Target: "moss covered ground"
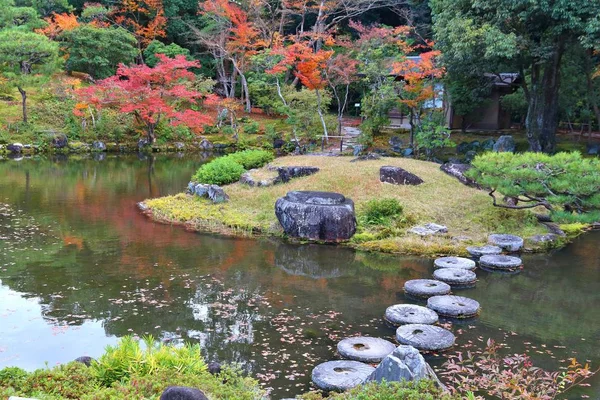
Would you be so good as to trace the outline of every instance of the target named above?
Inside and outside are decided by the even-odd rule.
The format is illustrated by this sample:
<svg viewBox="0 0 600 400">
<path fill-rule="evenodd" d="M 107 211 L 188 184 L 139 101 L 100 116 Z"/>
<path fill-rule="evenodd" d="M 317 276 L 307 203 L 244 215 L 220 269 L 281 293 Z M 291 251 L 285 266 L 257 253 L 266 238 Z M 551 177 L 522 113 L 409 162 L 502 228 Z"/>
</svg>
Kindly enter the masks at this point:
<svg viewBox="0 0 600 400">
<path fill-rule="evenodd" d="M 276 159 L 270 166 L 315 166 L 320 168 L 320 172 L 314 175 L 295 179 L 288 183 L 269 187 L 251 187 L 238 183 L 224 186 L 231 200 L 223 204 L 213 204 L 209 201 L 184 194 L 145 200 L 155 220 L 167 223 L 181 223 L 194 230 L 242 236 L 284 236 L 274 212 L 275 201 L 290 191 L 297 190 L 331 191 L 341 193 L 355 202 L 359 226 L 357 233 L 346 245 L 363 250 L 425 255 L 453 254 L 458 255 L 465 254 L 466 245 L 485 243 L 490 233 L 511 233 L 526 237 L 547 233 L 547 229 L 537 221 L 532 211 L 524 210 L 509 210 L 494 208 L 486 192 L 468 187 L 441 171 L 438 164 L 405 158 L 382 158 L 378 160 L 351 162 L 351 157 L 299 156 L 289 156 Z M 374 199 L 397 199 L 403 209 L 402 214 L 375 224 L 366 221 L 365 216 L 367 204 Z M 400 186 L 382 183 L 379 179 L 379 167 L 389 165 L 401 167 L 421 177 L 425 182 L 418 186 Z M 408 232 L 411 226 L 432 222 L 448 226 L 448 233 L 424 239 Z"/>
</svg>

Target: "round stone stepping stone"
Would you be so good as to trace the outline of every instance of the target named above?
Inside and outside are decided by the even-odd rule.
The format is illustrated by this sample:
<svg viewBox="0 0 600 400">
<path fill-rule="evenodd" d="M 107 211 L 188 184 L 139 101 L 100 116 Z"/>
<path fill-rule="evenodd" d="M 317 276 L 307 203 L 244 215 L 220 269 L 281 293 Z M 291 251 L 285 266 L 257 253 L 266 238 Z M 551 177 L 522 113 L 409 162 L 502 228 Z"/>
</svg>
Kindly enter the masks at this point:
<svg viewBox="0 0 600 400">
<path fill-rule="evenodd" d="M 347 359 L 359 361 L 367 363 L 379 363 L 384 358 L 393 352 L 397 348 L 394 344 L 386 340 L 372 337 L 352 337 L 341 340 L 337 345 L 337 349 L 340 356 Z"/>
<path fill-rule="evenodd" d="M 344 391 L 354 387 L 365 382 L 375 369 L 368 365 L 357 361 L 339 360 L 322 363 L 316 366 L 312 372 L 312 380 L 317 387 L 326 391 Z"/>
<path fill-rule="evenodd" d="M 443 296 L 434 296 L 428 299 L 427 303 L 427 307 L 433 310 L 442 316 L 457 318 L 469 318 L 477 315 L 480 309 L 480 306 L 478 302 L 472 299 L 463 296 L 445 295 Z"/>
<path fill-rule="evenodd" d="M 502 252 L 502 248 L 498 246 L 492 245 L 486 245 L 482 246 L 470 246 L 465 249 L 471 254 L 471 256 L 478 258 L 485 255 L 490 255 L 501 254 Z"/>
<path fill-rule="evenodd" d="M 488 269 L 499 270 L 513 270 L 517 269 L 523 265 L 522 261 L 519 257 L 504 255 L 487 255 L 481 257 L 479 261 L 480 266 Z"/>
<path fill-rule="evenodd" d="M 444 282 L 448 284 L 453 288 L 467 287 L 474 285 L 477 279 L 476 274 L 472 271 L 466 269 L 456 268 L 441 268 L 434 271 L 433 277 L 438 280 Z"/>
<path fill-rule="evenodd" d="M 429 325 L 434 324 L 438 321 L 438 315 L 432 310 L 426 307 L 409 304 L 398 304 L 390 306 L 386 309 L 384 319 L 395 325 L 416 324 L 425 324 Z"/>
<path fill-rule="evenodd" d="M 505 234 L 491 234 L 488 238 L 488 242 L 493 245 L 500 247 L 505 250 L 511 252 L 516 252 L 520 250 L 523 246 L 524 241 L 521 237 L 513 235 Z"/>
<path fill-rule="evenodd" d="M 396 337 L 399 343 L 412 346 L 423 351 L 438 351 L 445 350 L 453 346 L 455 341 L 455 336 L 449 331 L 443 328 L 434 325 L 416 324 L 410 324 L 399 327 L 396 332 Z"/>
<path fill-rule="evenodd" d="M 434 268 L 460 268 L 464 269 L 473 270 L 476 268 L 476 263 L 472 260 L 466 258 L 460 257 L 443 257 L 437 258 L 434 262 Z"/>
<path fill-rule="evenodd" d="M 404 290 L 407 295 L 417 298 L 425 299 L 437 295 L 442 295 L 450 293 L 451 287 L 447 284 L 443 282 L 435 280 L 427 279 L 413 279 L 405 282 L 404 286 Z"/>
</svg>

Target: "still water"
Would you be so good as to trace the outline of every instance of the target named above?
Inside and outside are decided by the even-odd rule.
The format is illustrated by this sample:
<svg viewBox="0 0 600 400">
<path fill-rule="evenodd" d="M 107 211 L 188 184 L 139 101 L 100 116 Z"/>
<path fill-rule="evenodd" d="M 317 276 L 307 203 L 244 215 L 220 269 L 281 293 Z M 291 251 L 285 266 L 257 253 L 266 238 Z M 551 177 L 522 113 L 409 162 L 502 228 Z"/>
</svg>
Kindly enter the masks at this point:
<svg viewBox="0 0 600 400">
<path fill-rule="evenodd" d="M 140 214 L 134 204 L 143 199 L 182 192 L 191 174 L 204 162 L 200 156 L 175 157 L 108 156 L 102 159 L 84 158 L 42 158 L 0 161 L 0 367 L 17 366 L 31 370 L 70 361 L 81 355 L 100 356 L 106 345 L 116 343 L 120 336 L 151 334 L 159 340 L 175 343 L 186 341 L 201 343 L 207 359 L 238 364 L 270 390 L 274 400 L 310 390 L 310 371 L 317 363 L 333 359 L 336 342 L 347 335 L 366 334 L 392 339 L 394 332 L 380 320 L 387 305 L 406 302 L 401 289 L 406 280 L 431 277 L 433 261 L 419 258 L 366 254 L 332 246 L 292 245 L 275 240 L 244 240 L 187 232 L 181 227 L 154 223 Z M 452 326 L 457 337 L 457 349 L 481 349 L 488 338 L 507 342 L 513 352 L 528 352 L 540 366 L 557 369 L 560 361 L 572 357 L 600 366 L 600 233 L 591 233 L 555 254 L 524 256 L 526 268 L 520 275 L 508 276 L 478 272 L 478 287 L 460 292 L 481 302 L 482 312 L 480 318 Z M 571 394 L 574 399 L 585 393 L 593 399 L 600 399 L 600 377 L 596 376 L 585 391 Z M 444 356 L 428 356 L 434 366 L 441 365 Z"/>
</svg>

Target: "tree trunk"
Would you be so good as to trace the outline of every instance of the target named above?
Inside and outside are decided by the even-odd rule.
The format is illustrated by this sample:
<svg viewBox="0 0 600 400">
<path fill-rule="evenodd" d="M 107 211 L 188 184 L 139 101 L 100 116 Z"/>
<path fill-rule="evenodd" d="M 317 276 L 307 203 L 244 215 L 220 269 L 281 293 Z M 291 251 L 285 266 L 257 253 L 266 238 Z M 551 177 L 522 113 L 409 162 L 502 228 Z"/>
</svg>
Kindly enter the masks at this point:
<svg viewBox="0 0 600 400">
<path fill-rule="evenodd" d="M 588 51 L 586 59 L 586 68 L 587 90 L 588 100 L 592 107 L 595 117 L 597 121 L 598 127 L 600 130 L 600 108 L 598 104 L 597 94 L 595 89 L 592 74 L 593 74 L 592 59 L 591 61 L 592 54 Z M 592 129 L 591 124 L 591 118 L 590 121 L 590 133 L 588 139 L 590 141 L 592 136 L 591 133 Z"/>
<path fill-rule="evenodd" d="M 328 140 L 328 132 L 325 120 L 322 112 L 321 105 L 321 96 L 319 91 L 317 88 L 316 92 L 317 100 L 317 111 L 321 121 L 323 127 L 325 140 Z"/>
<path fill-rule="evenodd" d="M 27 116 L 27 112 L 26 103 L 27 96 L 26 92 L 22 87 L 18 86 L 17 88 L 21 95 L 22 99 L 22 112 L 23 122 L 26 123 L 28 122 Z"/>
<path fill-rule="evenodd" d="M 149 124 L 147 125 L 148 129 L 147 131 L 148 141 L 150 145 L 151 145 L 155 143 L 155 128 L 154 124 Z"/>
<path fill-rule="evenodd" d="M 412 107 L 410 109 L 410 117 L 409 121 L 410 129 L 410 148 L 413 149 L 414 149 L 414 136 L 415 132 L 414 119 L 414 111 Z"/>
<path fill-rule="evenodd" d="M 530 151 L 551 153 L 555 150 L 556 140 L 556 131 L 558 126 L 560 75 L 560 66 L 562 57 L 564 50 L 564 43 L 557 44 L 553 57 L 544 64 L 542 73 L 542 66 L 538 65 L 534 65 L 532 69 L 528 108 L 526 120 L 526 126 L 527 136 L 530 147 Z"/>
<path fill-rule="evenodd" d="M 235 70 L 239 75 L 241 79 L 243 95 L 244 95 L 245 103 L 245 109 L 246 113 L 251 113 L 251 104 L 248 86 L 248 84 L 244 73 L 240 70 L 236 61 L 232 59 L 233 60 L 231 60 Z"/>
</svg>

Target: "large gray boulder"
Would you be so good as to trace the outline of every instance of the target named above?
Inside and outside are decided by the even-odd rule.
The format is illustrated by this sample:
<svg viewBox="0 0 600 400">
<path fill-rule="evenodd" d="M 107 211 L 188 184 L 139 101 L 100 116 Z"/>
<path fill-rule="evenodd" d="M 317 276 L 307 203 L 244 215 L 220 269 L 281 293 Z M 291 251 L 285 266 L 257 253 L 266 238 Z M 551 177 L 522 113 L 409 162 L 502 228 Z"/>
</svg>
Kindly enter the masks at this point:
<svg viewBox="0 0 600 400">
<path fill-rule="evenodd" d="M 407 381 L 417 381 L 423 379 L 429 379 L 438 380 L 434 372 L 416 348 L 408 345 L 400 345 L 380 363 L 368 379 L 370 381 L 382 382 Z"/>
<path fill-rule="evenodd" d="M 382 166 L 380 169 L 380 181 L 385 183 L 389 183 L 399 185 L 418 185 L 424 182 L 421 178 L 399 167 L 389 166 Z"/>
<path fill-rule="evenodd" d="M 516 147 L 515 142 L 512 136 L 508 135 L 503 135 L 505 136 L 501 136 L 493 146 L 493 151 L 498 152 L 515 152 Z"/>
<path fill-rule="evenodd" d="M 275 205 L 275 213 L 286 234 L 293 237 L 331 242 L 347 240 L 353 236 L 356 231 L 356 221 L 353 201 L 338 193 L 305 191 L 288 192 L 286 196 L 278 199 Z"/>
<path fill-rule="evenodd" d="M 312 382 L 319 388 L 326 391 L 342 391 L 350 389 L 365 382 L 369 377 L 374 372 L 375 368 L 363 363 L 356 361 L 339 360 L 335 361 L 331 361 L 320 364 L 315 367 L 312 372 Z"/>
<path fill-rule="evenodd" d="M 469 164 L 457 163 L 453 163 L 449 162 L 441 165 L 440 169 L 447 174 L 454 177 L 464 184 L 468 186 L 480 189 L 482 188 L 473 180 L 469 178 L 464 175 L 472 166 Z"/>
</svg>

